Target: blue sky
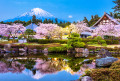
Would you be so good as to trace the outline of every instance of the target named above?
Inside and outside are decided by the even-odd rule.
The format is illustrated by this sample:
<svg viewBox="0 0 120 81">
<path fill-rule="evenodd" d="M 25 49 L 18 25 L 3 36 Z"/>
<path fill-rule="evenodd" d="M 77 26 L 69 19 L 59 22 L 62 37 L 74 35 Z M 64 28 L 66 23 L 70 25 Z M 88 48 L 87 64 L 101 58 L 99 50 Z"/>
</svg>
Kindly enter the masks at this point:
<svg viewBox="0 0 120 81">
<path fill-rule="evenodd" d="M 89 19 L 91 18 L 91 15 L 99 14 L 97 15 L 102 16 L 104 13 L 105 12 L 109 13 L 109 11 L 113 11 L 112 6 L 113 8 L 115 4 L 112 1 L 114 0 L 0 0 L 0 21 L 13 18 L 22 14 L 25 12 L 29 11 L 34 8 L 42 8 L 42 9 L 47 11 L 54 15 L 55 17 L 67 20 L 74 21 L 82 20 L 85 16 L 86 17 Z"/>
</svg>

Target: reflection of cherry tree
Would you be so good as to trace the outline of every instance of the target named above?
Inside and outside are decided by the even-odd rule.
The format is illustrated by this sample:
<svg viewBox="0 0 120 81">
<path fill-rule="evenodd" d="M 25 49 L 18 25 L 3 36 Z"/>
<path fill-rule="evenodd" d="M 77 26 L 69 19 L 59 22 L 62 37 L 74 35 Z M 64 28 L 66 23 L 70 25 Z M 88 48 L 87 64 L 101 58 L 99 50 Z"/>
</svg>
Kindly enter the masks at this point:
<svg viewBox="0 0 120 81">
<path fill-rule="evenodd" d="M 64 64 L 63 61 L 56 61 L 50 60 L 48 61 L 40 59 L 35 61 L 37 62 L 36 63 L 35 68 L 40 71 L 40 73 L 46 74 L 47 73 L 55 73 L 59 71 L 63 68 Z"/>
<path fill-rule="evenodd" d="M 0 73 L 5 73 L 9 72 L 16 73 L 20 73 L 25 69 L 24 64 L 20 64 L 20 63 L 16 61 L 15 62 L 11 61 L 13 62 L 6 62 L 8 63 L 2 62 L 0 62 Z"/>
</svg>

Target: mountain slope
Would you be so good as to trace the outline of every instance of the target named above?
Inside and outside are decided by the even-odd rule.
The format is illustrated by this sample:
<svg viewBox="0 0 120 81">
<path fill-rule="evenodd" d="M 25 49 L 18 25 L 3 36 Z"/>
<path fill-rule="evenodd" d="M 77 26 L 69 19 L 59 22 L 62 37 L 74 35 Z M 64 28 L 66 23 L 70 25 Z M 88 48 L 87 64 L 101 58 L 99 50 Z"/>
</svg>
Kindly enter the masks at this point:
<svg viewBox="0 0 120 81">
<path fill-rule="evenodd" d="M 54 21 L 55 21 L 55 17 L 50 13 L 46 11 L 41 9 L 42 8 L 35 8 L 33 9 L 28 12 L 24 13 L 21 15 L 12 19 L 9 19 L 4 22 L 8 22 L 12 21 L 12 22 L 16 20 L 27 21 L 32 20 L 32 16 L 35 15 L 37 19 L 41 19 L 42 21 L 46 19 L 50 19 Z M 64 20 L 58 19 L 58 23 L 59 21 L 63 21 Z"/>
</svg>

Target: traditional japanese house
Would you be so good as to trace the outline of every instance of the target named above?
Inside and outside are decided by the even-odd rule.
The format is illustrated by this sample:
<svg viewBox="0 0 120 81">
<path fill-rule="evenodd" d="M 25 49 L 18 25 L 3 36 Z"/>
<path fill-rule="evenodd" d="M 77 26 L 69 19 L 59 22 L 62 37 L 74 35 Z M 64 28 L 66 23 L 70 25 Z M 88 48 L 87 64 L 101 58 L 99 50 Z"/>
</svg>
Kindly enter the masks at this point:
<svg viewBox="0 0 120 81">
<path fill-rule="evenodd" d="M 105 25 L 109 24 L 118 25 L 120 24 L 118 21 L 118 19 L 115 19 L 105 12 L 103 16 L 91 27 L 96 27 L 100 25 Z"/>
<path fill-rule="evenodd" d="M 114 25 L 120 25 L 119 21 L 120 23 L 120 20 L 119 19 L 115 19 L 109 15 L 109 14 L 105 12 L 103 16 L 91 27 L 89 28 L 92 30 L 93 30 L 97 27 L 99 27 L 99 25 L 105 25 L 109 24 Z M 93 32 L 82 32 L 81 35 L 82 38 L 85 38 L 93 34 L 91 33 Z"/>
</svg>

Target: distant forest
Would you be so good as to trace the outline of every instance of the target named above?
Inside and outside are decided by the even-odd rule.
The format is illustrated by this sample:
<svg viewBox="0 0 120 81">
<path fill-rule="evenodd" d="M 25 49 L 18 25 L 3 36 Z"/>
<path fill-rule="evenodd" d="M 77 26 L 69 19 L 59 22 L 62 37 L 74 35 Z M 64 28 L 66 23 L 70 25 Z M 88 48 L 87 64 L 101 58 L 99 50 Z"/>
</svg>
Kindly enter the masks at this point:
<svg viewBox="0 0 120 81">
<path fill-rule="evenodd" d="M 1 21 L 0 23 L 3 24 L 7 24 L 11 25 L 13 23 L 20 23 L 24 25 L 24 26 L 28 26 L 29 24 L 34 23 L 37 25 L 38 23 L 42 23 L 46 24 L 51 23 L 58 24 L 58 26 L 65 27 L 70 25 L 71 23 L 72 22 L 60 21 L 58 23 L 58 19 L 56 17 L 54 21 L 50 19 L 46 19 L 43 21 L 40 19 L 36 19 L 36 17 L 37 16 L 33 15 L 32 20 L 26 21 L 28 22 L 17 20 L 13 22 L 5 22 Z"/>
</svg>

